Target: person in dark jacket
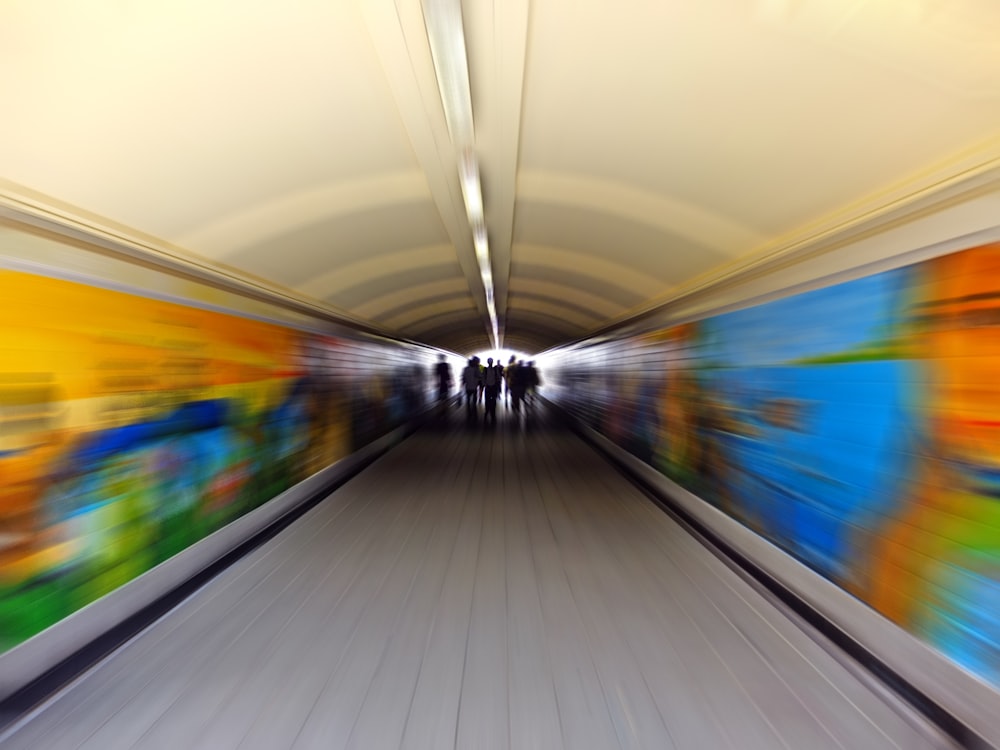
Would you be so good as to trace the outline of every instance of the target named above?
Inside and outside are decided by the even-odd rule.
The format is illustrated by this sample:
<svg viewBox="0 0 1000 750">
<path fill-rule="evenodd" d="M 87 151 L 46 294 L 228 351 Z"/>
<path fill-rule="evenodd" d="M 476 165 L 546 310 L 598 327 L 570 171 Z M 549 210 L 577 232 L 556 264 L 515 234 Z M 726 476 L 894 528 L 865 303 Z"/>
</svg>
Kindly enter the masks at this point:
<svg viewBox="0 0 1000 750">
<path fill-rule="evenodd" d="M 485 396 L 485 419 L 495 425 L 496 421 L 496 405 L 499 395 L 502 376 L 502 367 L 498 365 L 494 365 L 492 358 L 488 358 L 486 367 L 483 372 L 483 381 Z"/>
<path fill-rule="evenodd" d="M 462 373 L 462 382 L 465 394 L 466 416 L 468 421 L 475 421 L 477 416 L 477 411 L 476 404 L 481 381 L 481 375 L 479 365 L 477 358 L 471 357 L 468 362 Z"/>
</svg>

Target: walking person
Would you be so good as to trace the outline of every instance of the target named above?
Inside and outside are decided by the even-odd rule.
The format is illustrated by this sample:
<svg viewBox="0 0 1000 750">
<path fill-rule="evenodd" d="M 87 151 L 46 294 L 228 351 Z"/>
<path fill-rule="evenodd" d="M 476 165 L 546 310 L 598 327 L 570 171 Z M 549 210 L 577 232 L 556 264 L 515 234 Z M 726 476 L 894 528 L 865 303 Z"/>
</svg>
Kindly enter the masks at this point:
<svg viewBox="0 0 1000 750">
<path fill-rule="evenodd" d="M 498 403 L 502 402 L 502 394 L 505 381 L 505 369 L 501 362 L 499 357 L 498 357 L 495 364 L 498 376 L 497 397 Z"/>
<path fill-rule="evenodd" d="M 439 402 L 443 402 L 447 399 L 453 384 L 453 378 L 451 365 L 446 360 L 444 354 L 439 354 L 438 361 L 436 365 L 435 371 L 437 383 L 437 394 Z"/>
<path fill-rule="evenodd" d="M 462 373 L 462 379 L 465 395 L 466 417 L 468 422 L 475 422 L 477 417 L 477 402 L 481 379 L 480 369 L 477 361 L 474 357 L 469 359 L 467 364 Z"/>
<path fill-rule="evenodd" d="M 515 413 L 520 413 L 520 408 L 524 398 L 527 388 L 527 368 L 523 362 L 518 360 L 515 365 L 510 371 L 509 375 L 511 392 L 512 408 Z"/>
<path fill-rule="evenodd" d="M 436 388 L 437 399 L 435 413 L 435 420 L 443 425 L 447 419 L 447 407 L 448 401 L 453 385 L 453 377 L 451 365 L 447 362 L 444 354 L 438 354 L 438 360 L 433 369 L 433 375 Z"/>
<path fill-rule="evenodd" d="M 493 358 L 488 358 L 486 367 L 483 373 L 483 382 L 485 397 L 485 412 L 484 423 L 487 421 L 494 425 L 496 424 L 496 406 L 499 395 L 502 368 L 498 368 L 493 362 Z"/>
<path fill-rule="evenodd" d="M 527 363 L 526 384 L 527 400 L 533 405 L 536 403 L 537 389 L 541 384 L 541 380 L 537 369 L 533 360 Z"/>
<path fill-rule="evenodd" d="M 516 366 L 516 357 L 512 354 L 504 371 L 504 390 L 505 402 L 509 408 L 510 403 L 511 383 L 512 374 Z"/>
<path fill-rule="evenodd" d="M 480 377 L 479 386 L 477 394 L 477 398 L 480 403 L 484 400 L 485 392 L 485 371 L 486 367 L 482 363 L 478 356 L 475 359 Z"/>
</svg>

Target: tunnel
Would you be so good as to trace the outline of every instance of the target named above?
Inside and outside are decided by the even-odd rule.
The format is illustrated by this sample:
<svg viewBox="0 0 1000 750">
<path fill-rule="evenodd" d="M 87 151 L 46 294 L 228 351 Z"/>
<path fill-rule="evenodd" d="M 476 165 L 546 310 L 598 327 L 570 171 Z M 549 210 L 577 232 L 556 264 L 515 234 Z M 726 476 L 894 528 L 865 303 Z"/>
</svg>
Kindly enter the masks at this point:
<svg viewBox="0 0 1000 750">
<path fill-rule="evenodd" d="M 1000 7 L 986 0 L 575 0 L 331 0 L 171 2 L 16 0 L 0 5 L 0 714 L 0 749 L 35 748 L 788 748 L 1000 748 L 1000 44 Z"/>
</svg>

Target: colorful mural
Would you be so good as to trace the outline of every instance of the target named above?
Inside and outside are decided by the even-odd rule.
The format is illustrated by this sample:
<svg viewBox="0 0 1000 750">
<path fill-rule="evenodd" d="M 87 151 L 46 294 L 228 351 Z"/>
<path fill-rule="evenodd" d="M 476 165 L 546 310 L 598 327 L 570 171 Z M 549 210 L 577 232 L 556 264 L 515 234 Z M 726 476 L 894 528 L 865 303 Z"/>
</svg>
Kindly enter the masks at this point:
<svg viewBox="0 0 1000 750">
<path fill-rule="evenodd" d="M 367 355 L 358 344 L 229 315 L 41 276 L 0 270 L 0 523 L 0 652 L 124 583 L 390 428 L 420 405 L 423 385 L 416 380 L 394 389 L 392 365 L 401 355 L 373 345 Z M 357 394 L 378 390 L 381 404 Z M 384 402 L 403 402 L 389 414 Z M 366 421 L 363 436 L 351 426 Z"/>
<path fill-rule="evenodd" d="M 548 364 L 559 398 L 615 441 L 769 539 L 981 677 L 1000 686 L 1000 245 L 990 245 L 615 343 L 571 352 Z"/>
</svg>

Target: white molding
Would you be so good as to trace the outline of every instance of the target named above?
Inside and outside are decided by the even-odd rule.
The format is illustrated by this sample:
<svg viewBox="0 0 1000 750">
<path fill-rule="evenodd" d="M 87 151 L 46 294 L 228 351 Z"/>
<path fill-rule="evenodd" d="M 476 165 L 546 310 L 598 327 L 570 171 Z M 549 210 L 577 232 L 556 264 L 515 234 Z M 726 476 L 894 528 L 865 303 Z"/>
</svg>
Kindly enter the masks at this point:
<svg viewBox="0 0 1000 750">
<path fill-rule="evenodd" d="M 879 211 L 872 211 L 843 225 L 795 238 L 777 247 L 761 250 L 676 287 L 657 300 L 625 312 L 616 319 L 571 342 L 549 349 L 545 354 L 622 336 L 642 333 L 711 316 L 911 264 L 979 245 L 1000 240 L 1000 166 L 991 163 L 937 187 L 917 194 Z"/>
<path fill-rule="evenodd" d="M 39 230 L 54 236 L 59 241 L 82 251 L 97 255 L 108 254 L 131 263 L 150 266 L 169 275 L 191 278 L 200 283 L 316 319 L 333 323 L 377 336 L 398 341 L 406 341 L 402 337 L 371 322 L 256 277 L 221 267 L 152 238 L 132 233 L 124 229 L 103 227 L 92 217 L 78 218 L 67 211 L 45 205 L 39 200 L 30 200 L 4 191 L 4 184 L 0 181 L 0 225 L 28 231 Z"/>
</svg>

